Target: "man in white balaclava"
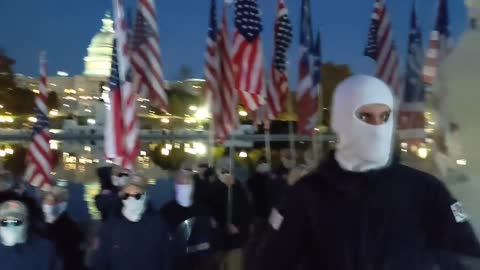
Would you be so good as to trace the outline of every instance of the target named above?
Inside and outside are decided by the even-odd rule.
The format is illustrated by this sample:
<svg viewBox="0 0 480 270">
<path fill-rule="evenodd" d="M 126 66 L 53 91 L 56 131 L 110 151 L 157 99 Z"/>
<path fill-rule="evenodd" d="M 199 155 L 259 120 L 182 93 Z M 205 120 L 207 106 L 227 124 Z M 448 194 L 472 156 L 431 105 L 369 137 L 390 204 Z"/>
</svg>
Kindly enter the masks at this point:
<svg viewBox="0 0 480 270">
<path fill-rule="evenodd" d="M 139 269 L 146 270 L 167 269 L 167 254 L 168 236 L 166 228 L 162 218 L 150 208 L 147 199 L 148 197 L 146 192 L 147 184 L 146 180 L 142 177 L 130 172 L 125 184 L 121 189 L 118 195 L 122 202 L 121 214 L 111 216 L 102 226 L 98 238 L 98 246 L 93 256 L 92 269 L 97 270 L 114 270 Z"/>
<path fill-rule="evenodd" d="M 50 241 L 42 238 L 30 229 L 29 214 L 31 210 L 27 206 L 26 202 L 19 196 L 17 200 L 10 200 L 0 203 L 0 262 L 2 270 L 58 270 L 59 264 L 56 255 L 55 248 Z"/>
<path fill-rule="evenodd" d="M 394 99 L 390 88 L 381 81 L 377 79 L 365 76 L 356 76 L 345 81 L 337 87 L 333 101 L 331 122 L 332 128 L 338 137 L 337 150 L 335 156 L 341 167 L 351 171 L 362 172 L 387 166 L 391 158 L 394 126 L 394 118 L 393 113 L 394 103 Z"/>
<path fill-rule="evenodd" d="M 332 127 L 338 136 L 338 143 L 335 151 L 315 170 L 296 183 L 281 204 L 272 210 L 269 220 L 270 226 L 269 237 L 260 256 L 259 269 L 289 270 L 298 268 L 300 261 L 305 269 L 367 270 L 374 269 L 387 270 L 418 270 L 433 269 L 439 254 L 480 257 L 480 246 L 468 220 L 468 216 L 463 209 L 462 204 L 453 198 L 443 184 L 435 177 L 400 164 L 392 158 L 392 145 L 395 120 L 393 113 L 395 109 L 393 96 L 389 87 L 377 78 L 363 75 L 355 75 L 340 83 L 334 92 L 331 120 Z"/>
<path fill-rule="evenodd" d="M 214 256 L 218 246 L 217 240 L 218 236 L 218 228 L 217 223 L 204 200 L 195 200 L 195 193 L 198 186 L 194 181 L 194 174 L 189 166 L 182 166 L 175 176 L 175 199 L 167 203 L 161 210 L 162 215 L 168 226 L 170 237 L 170 248 L 173 254 L 173 270 L 204 269 L 216 269 L 215 264 Z"/>
</svg>

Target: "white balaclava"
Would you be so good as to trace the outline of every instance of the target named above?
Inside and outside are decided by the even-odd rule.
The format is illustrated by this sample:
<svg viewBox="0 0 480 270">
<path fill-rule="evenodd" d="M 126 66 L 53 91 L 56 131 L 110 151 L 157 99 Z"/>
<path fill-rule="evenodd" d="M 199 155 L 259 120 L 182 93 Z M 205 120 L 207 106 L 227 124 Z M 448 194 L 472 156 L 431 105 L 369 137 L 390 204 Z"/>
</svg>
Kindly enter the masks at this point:
<svg viewBox="0 0 480 270">
<path fill-rule="evenodd" d="M 136 198 L 130 197 L 127 199 L 122 201 L 123 205 L 122 212 L 123 216 L 132 222 L 139 222 L 142 217 L 146 209 L 146 204 L 147 196 L 145 193 L 137 200 Z"/>
<path fill-rule="evenodd" d="M 394 98 L 390 88 L 382 81 L 372 76 L 360 75 L 355 75 L 340 83 L 336 88 L 333 100 L 331 119 L 332 128 L 338 136 L 339 141 L 336 147 L 335 157 L 340 166 L 346 170 L 357 172 L 364 172 L 370 170 L 379 169 L 388 165 L 391 159 L 394 127 Z M 382 104 L 388 106 L 392 110 L 392 114 L 386 123 L 379 125 L 371 125 L 360 120 L 356 114 L 358 109 L 369 104 Z"/>
<path fill-rule="evenodd" d="M 178 204 L 182 206 L 183 207 L 189 207 L 193 205 L 193 197 L 194 187 L 193 183 L 189 183 L 191 184 L 175 184 L 175 198 Z"/>
</svg>

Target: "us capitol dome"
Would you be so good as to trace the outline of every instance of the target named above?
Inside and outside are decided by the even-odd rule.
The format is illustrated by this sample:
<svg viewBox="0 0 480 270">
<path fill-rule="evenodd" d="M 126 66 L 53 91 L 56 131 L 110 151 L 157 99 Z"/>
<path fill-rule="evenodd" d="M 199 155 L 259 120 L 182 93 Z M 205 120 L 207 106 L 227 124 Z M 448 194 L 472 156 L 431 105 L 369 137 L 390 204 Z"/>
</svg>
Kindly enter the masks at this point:
<svg viewBox="0 0 480 270">
<path fill-rule="evenodd" d="M 114 32 L 113 23 L 114 23 L 109 12 L 107 12 L 102 20 L 103 25 L 99 33 L 98 33 L 93 37 L 89 46 L 87 50 L 89 54 L 84 58 L 85 66 L 84 75 L 88 76 L 92 76 L 107 77 L 110 75 L 111 65 L 111 60 L 113 49 Z"/>
</svg>

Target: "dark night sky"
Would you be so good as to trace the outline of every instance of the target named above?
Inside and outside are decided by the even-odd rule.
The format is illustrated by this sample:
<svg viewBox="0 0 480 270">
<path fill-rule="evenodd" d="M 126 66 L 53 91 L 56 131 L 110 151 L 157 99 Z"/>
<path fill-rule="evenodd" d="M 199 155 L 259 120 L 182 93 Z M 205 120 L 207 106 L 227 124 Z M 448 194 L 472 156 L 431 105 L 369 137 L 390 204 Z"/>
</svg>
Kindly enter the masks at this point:
<svg viewBox="0 0 480 270">
<path fill-rule="evenodd" d="M 38 53 L 44 49 L 49 53 L 49 73 L 53 74 L 60 69 L 73 74 L 80 74 L 83 70 L 83 59 L 86 55 L 86 49 L 93 35 L 98 32 L 101 26 L 101 20 L 106 10 L 111 10 L 111 0 L 18 0 L 12 1 L 0 0 L 0 48 L 4 48 L 9 55 L 18 61 L 14 71 L 36 76 Z M 211 0 L 156 0 L 165 74 L 167 79 L 175 79 L 182 64 L 192 67 L 195 77 L 203 77 L 203 59 L 208 21 L 208 11 Z M 355 72 L 372 73 L 374 64 L 362 55 L 366 40 L 374 0 L 311 0 L 314 26 L 322 30 L 324 56 L 326 60 L 341 64 L 349 64 Z M 412 0 L 386 0 L 393 24 L 395 42 L 403 57 L 405 54 Z M 264 31 L 262 35 L 266 60 L 270 61 L 272 52 L 273 21 L 277 0 L 259 0 L 263 14 Z M 289 64 L 290 74 L 296 74 L 298 58 L 298 43 L 300 0 L 286 0 L 294 27 L 295 42 L 290 52 Z M 420 0 L 416 5 L 425 40 L 432 29 L 437 0 Z M 449 0 L 453 33 L 457 36 L 463 31 L 466 20 L 464 7 L 461 0 Z M 135 7 L 135 0 L 123 0 L 128 7 Z M 218 0 L 219 10 L 223 0 Z M 291 79 L 296 80 L 296 75 Z"/>
</svg>

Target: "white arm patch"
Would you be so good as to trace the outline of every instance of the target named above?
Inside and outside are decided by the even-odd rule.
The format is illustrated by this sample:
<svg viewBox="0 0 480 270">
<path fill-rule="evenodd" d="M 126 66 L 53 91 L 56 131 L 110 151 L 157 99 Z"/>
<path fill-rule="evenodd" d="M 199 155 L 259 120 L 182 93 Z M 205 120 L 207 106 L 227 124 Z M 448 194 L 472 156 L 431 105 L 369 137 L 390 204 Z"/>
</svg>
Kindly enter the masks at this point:
<svg viewBox="0 0 480 270">
<path fill-rule="evenodd" d="M 465 211 L 462 204 L 459 202 L 457 202 L 453 204 L 452 203 L 451 208 L 452 212 L 457 223 L 462 223 L 467 221 L 469 217 L 468 218 L 468 214 Z"/>
<path fill-rule="evenodd" d="M 269 220 L 269 222 L 273 229 L 274 229 L 278 231 L 280 228 L 283 222 L 284 218 L 279 212 L 276 208 L 273 208 L 270 215 Z"/>
</svg>

